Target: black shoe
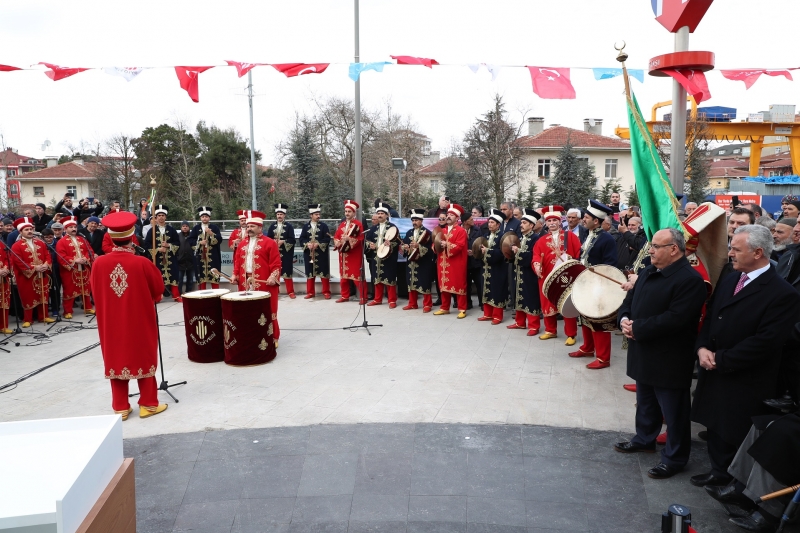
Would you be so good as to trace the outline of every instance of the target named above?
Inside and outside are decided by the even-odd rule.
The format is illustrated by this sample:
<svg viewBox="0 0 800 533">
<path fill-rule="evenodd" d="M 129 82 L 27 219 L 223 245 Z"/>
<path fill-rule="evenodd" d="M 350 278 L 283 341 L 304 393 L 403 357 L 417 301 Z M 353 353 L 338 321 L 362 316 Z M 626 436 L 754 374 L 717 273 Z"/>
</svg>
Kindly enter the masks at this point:
<svg viewBox="0 0 800 533">
<path fill-rule="evenodd" d="M 716 476 L 709 472 L 710 473 L 695 475 L 690 478 L 690 482 L 694 485 L 699 487 L 703 487 L 707 485 L 724 486 L 730 482 L 731 478 L 721 478 Z"/>
<path fill-rule="evenodd" d="M 769 520 L 764 513 L 757 510 L 752 512 L 749 516 L 742 518 L 730 518 L 729 521 L 739 527 L 749 531 L 762 532 L 773 532 L 777 524 L 777 520 Z"/>
<path fill-rule="evenodd" d="M 748 509 L 743 508 L 736 504 L 730 503 L 721 503 L 722 506 L 725 512 L 729 517 L 736 518 L 744 518 L 749 516 L 753 511 Z"/>
<path fill-rule="evenodd" d="M 785 396 L 781 398 L 763 400 L 764 404 L 771 408 L 786 412 L 794 412 L 797 408 L 797 404 L 793 401 L 791 397 Z"/>
<path fill-rule="evenodd" d="M 647 474 L 650 478 L 657 479 L 666 479 L 671 477 L 679 472 L 681 468 L 672 467 L 660 461 L 656 466 L 650 469 Z"/>
<path fill-rule="evenodd" d="M 705 430 L 703 430 L 698 432 L 698 436 L 701 440 L 706 441 L 708 440 L 708 432 Z"/>
<path fill-rule="evenodd" d="M 625 442 L 620 442 L 614 445 L 615 451 L 622 453 L 655 453 L 656 450 L 654 445 L 652 448 L 636 444 L 629 441 L 623 441 Z"/>
<path fill-rule="evenodd" d="M 720 503 L 728 503 L 735 504 L 743 508 L 751 511 L 756 509 L 755 503 L 740 492 L 736 490 L 736 483 L 730 483 L 726 486 L 708 485 L 704 486 L 704 488 L 709 495 Z"/>
</svg>

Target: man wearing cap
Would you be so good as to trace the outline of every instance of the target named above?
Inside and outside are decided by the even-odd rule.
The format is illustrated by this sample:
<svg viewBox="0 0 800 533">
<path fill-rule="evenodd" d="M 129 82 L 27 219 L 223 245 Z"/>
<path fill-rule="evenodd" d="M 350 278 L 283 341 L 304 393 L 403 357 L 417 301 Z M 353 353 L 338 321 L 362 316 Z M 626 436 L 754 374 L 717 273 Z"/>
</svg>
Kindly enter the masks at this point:
<svg viewBox="0 0 800 533">
<path fill-rule="evenodd" d="M 281 263 L 281 275 L 286 286 L 286 291 L 290 299 L 295 299 L 295 291 L 293 283 L 293 271 L 294 249 L 296 241 L 294 231 L 294 229 L 291 224 L 285 221 L 288 208 L 286 204 L 279 203 L 274 205 L 276 217 L 276 222 L 271 225 L 267 231 L 267 237 L 274 240 L 280 253 Z"/>
<path fill-rule="evenodd" d="M 233 229 L 229 237 L 228 243 L 229 247 L 232 251 L 235 251 L 238 245 L 246 236 L 246 216 L 244 210 L 237 211 L 237 215 L 239 223 L 239 228 Z"/>
<path fill-rule="evenodd" d="M 207 283 L 211 284 L 212 289 L 219 289 L 219 279 L 211 270 L 220 270 L 222 266 L 221 255 L 221 247 L 222 237 L 218 226 L 210 224 L 212 208 L 207 206 L 201 206 L 197 210 L 201 222 L 193 228 L 189 238 L 190 244 L 194 251 L 195 272 L 197 276 L 198 289 L 202 290 L 207 288 Z"/>
<path fill-rule="evenodd" d="M 44 241 L 34 238 L 34 226 L 31 218 L 23 217 L 15 221 L 15 225 L 20 235 L 20 239 L 12 245 L 11 259 L 18 290 L 24 313 L 23 329 L 30 327 L 33 320 L 33 310 L 37 308 L 41 320 L 47 324 L 56 321 L 48 316 L 48 300 L 50 280 L 51 256 Z"/>
<path fill-rule="evenodd" d="M 545 332 L 538 338 L 545 340 L 557 337 L 557 315 L 559 311 L 554 303 L 548 300 L 543 291 L 545 281 L 555 268 L 570 259 L 577 259 L 580 255 L 580 242 L 577 236 L 571 231 L 562 229 L 561 220 L 564 207 L 558 205 L 552 205 L 541 208 L 548 232 L 535 242 L 532 260 L 533 267 L 538 277 L 539 297 L 544 317 Z M 570 346 L 575 345 L 577 333 L 577 319 L 564 317 L 564 330 L 567 337 L 565 345 Z"/>
<path fill-rule="evenodd" d="M 90 246 L 84 237 L 77 233 L 77 217 L 64 217 L 64 224 L 67 235 L 56 244 L 57 259 L 59 264 L 61 282 L 63 290 L 64 319 L 71 319 L 73 315 L 73 306 L 75 298 L 81 296 L 86 316 L 96 314 L 91 305 L 90 275 L 93 259 L 93 254 Z"/>
<path fill-rule="evenodd" d="M 328 248 L 331 240 L 329 229 L 326 224 L 320 221 L 321 215 L 321 204 L 310 204 L 308 208 L 311 220 L 303 225 L 299 239 L 299 242 L 303 248 L 305 272 L 307 278 L 306 287 L 307 293 L 304 299 L 312 299 L 315 295 L 315 277 L 320 277 L 322 285 L 322 291 L 325 299 L 331 299 L 330 278 L 330 261 Z"/>
<path fill-rule="evenodd" d="M 431 290 L 436 268 L 435 263 L 436 258 L 433 248 L 433 238 L 431 232 L 423 227 L 424 209 L 411 209 L 411 216 L 413 228 L 409 230 L 403 240 L 403 251 L 408 259 L 407 278 L 407 284 L 409 292 L 409 304 L 403 307 L 404 310 L 418 309 L 418 294 L 423 293 L 423 313 L 431 312 L 433 304 Z"/>
<path fill-rule="evenodd" d="M 0 245 L 0 333 L 7 335 L 14 332 L 9 327 L 9 311 L 12 294 L 12 284 L 11 282 L 12 264 L 5 246 Z"/>
<path fill-rule="evenodd" d="M 346 199 L 344 203 L 345 220 L 340 223 L 334 235 L 334 247 L 339 251 L 340 279 L 340 286 L 341 296 L 335 303 L 347 302 L 350 298 L 350 280 L 355 281 L 361 306 L 366 303 L 366 297 L 361 271 L 363 264 L 363 251 L 364 233 L 362 224 L 357 220 L 356 216 L 359 205 L 354 200 Z"/>
<path fill-rule="evenodd" d="M 86 219 L 86 226 L 82 226 L 79 219 L 77 231 L 86 238 L 87 241 L 96 255 L 102 255 L 102 244 L 103 232 L 98 229 L 98 225 L 100 224 L 100 219 L 95 216 L 91 216 Z M 64 219 L 66 218 L 62 218 L 62 224 Z"/>
<path fill-rule="evenodd" d="M 468 246 L 468 238 L 466 230 L 457 224 L 465 213 L 465 209 L 457 204 L 450 204 L 447 215 L 446 222 L 447 226 L 441 232 L 442 251 L 438 254 L 437 267 L 437 276 L 441 294 L 441 307 L 433 315 L 449 315 L 452 296 L 456 294 L 459 313 L 457 318 L 462 319 L 466 317 L 467 303 L 466 291 L 467 281 L 466 276 L 467 272 Z"/>
<path fill-rule="evenodd" d="M 483 316 L 479 317 L 478 321 L 491 321 L 493 325 L 499 324 L 503 318 L 503 312 L 509 300 L 508 285 L 508 266 L 501 248 L 501 235 L 500 230 L 506 215 L 498 209 L 490 208 L 487 224 L 490 233 L 487 238 L 488 243 L 480 248 L 483 254 Z"/>
<path fill-rule="evenodd" d="M 541 307 L 539 296 L 538 279 L 533 269 L 533 250 L 539 237 L 534 230 L 537 223 L 542 216 L 533 209 L 519 207 L 522 214 L 520 222 L 521 237 L 519 246 L 511 246 L 515 255 L 513 264 L 514 270 L 514 284 L 516 292 L 515 317 L 514 323 L 506 327 L 510 329 L 525 329 L 527 321 L 528 336 L 539 335 Z"/>
<path fill-rule="evenodd" d="M 91 273 L 91 284 L 97 310 L 97 324 L 100 343 L 105 369 L 105 377 L 110 382 L 112 394 L 112 409 L 126 421 L 132 411 L 128 397 L 128 385 L 130 380 L 137 380 L 139 391 L 139 418 L 147 418 L 168 409 L 166 404 L 159 404 L 157 394 L 158 388 L 155 376 L 158 360 L 158 329 L 155 303 L 161 300 L 164 290 L 163 276 L 148 258 L 135 255 L 131 242 L 137 217 L 132 213 L 122 211 L 111 213 L 102 219 L 115 246 L 109 253 L 97 258 Z"/>
<path fill-rule="evenodd" d="M 279 288 L 281 272 L 281 259 L 278 247 L 274 239 L 270 238 L 263 234 L 263 222 L 266 217 L 264 213 L 257 211 L 245 211 L 247 236 L 243 240 L 235 253 L 233 271 L 230 283 L 238 283 L 240 290 L 266 291 L 270 293 L 270 303 L 272 316 L 273 336 L 277 349 L 280 332 L 277 315 L 278 311 Z"/>
<path fill-rule="evenodd" d="M 36 213 L 33 217 L 33 222 L 35 227 L 35 231 L 40 233 L 46 228 L 48 223 L 52 220 L 52 216 L 46 214 L 46 208 L 45 204 L 41 203 L 35 204 L 35 209 Z"/>
<path fill-rule="evenodd" d="M 595 200 L 590 200 L 583 219 L 584 226 L 589 230 L 581 250 L 581 262 L 587 267 L 599 265 L 609 265 L 615 267 L 617 262 L 616 243 L 613 237 L 600 227 L 603 220 L 612 214 L 611 209 L 607 206 Z M 602 369 L 610 366 L 611 346 L 611 334 L 607 331 L 595 331 L 581 319 L 581 326 L 583 338 L 583 344 L 576 352 L 569 352 L 569 356 L 575 358 L 596 356 L 596 360 L 586 365 L 590 369 Z"/>
<path fill-rule="evenodd" d="M 376 213 L 378 217 L 378 224 L 371 227 L 365 234 L 364 241 L 366 245 L 365 252 L 366 258 L 374 260 L 374 275 L 373 280 L 375 288 L 374 299 L 367 304 L 368 306 L 381 305 L 385 286 L 388 297 L 389 308 L 395 308 L 397 299 L 397 270 L 399 247 L 399 240 L 393 240 L 387 244 L 391 249 L 384 258 L 380 258 L 377 254 L 378 249 L 384 244 L 387 231 L 393 226 L 397 232 L 396 226 L 388 220 L 390 213 L 388 205 L 379 202 L 376 207 Z"/>
<path fill-rule="evenodd" d="M 161 271 L 165 287 L 168 287 L 175 302 L 182 302 L 177 285 L 179 273 L 179 267 L 176 255 L 180 245 L 180 240 L 175 229 L 165 222 L 169 211 L 164 204 L 154 205 L 153 224 L 144 236 L 143 247 L 148 250 L 155 265 Z"/>
</svg>

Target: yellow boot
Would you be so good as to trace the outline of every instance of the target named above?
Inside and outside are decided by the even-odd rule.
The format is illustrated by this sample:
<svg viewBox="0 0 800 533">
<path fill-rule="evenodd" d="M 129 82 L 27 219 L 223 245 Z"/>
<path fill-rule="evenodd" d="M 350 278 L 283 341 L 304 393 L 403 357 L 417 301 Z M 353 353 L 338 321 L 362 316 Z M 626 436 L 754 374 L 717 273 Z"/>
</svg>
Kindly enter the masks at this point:
<svg viewBox="0 0 800 533">
<path fill-rule="evenodd" d="M 31 323 L 26 321 L 27 322 L 22 322 L 24 323 L 20 326 L 23 328 L 29 328 L 31 327 Z"/>
<path fill-rule="evenodd" d="M 63 318 L 68 320 L 73 318 L 73 317 L 72 313 L 65 313 Z"/>
<path fill-rule="evenodd" d="M 565 342 L 565 345 L 568 346 L 572 346 L 576 344 L 576 340 L 575 337 L 568 337 Z"/>
<path fill-rule="evenodd" d="M 168 404 L 160 404 L 156 407 L 140 406 L 140 418 L 146 418 L 160 413 L 164 411 L 168 408 Z"/>
<path fill-rule="evenodd" d="M 96 313 L 94 309 L 89 309 L 85 311 L 86 316 L 87 315 L 95 315 Z"/>
<path fill-rule="evenodd" d="M 458 315 L 457 316 L 458 319 L 462 319 L 466 317 L 467 316 L 465 311 L 459 311 Z"/>
<path fill-rule="evenodd" d="M 539 336 L 540 341 L 541 340 L 546 340 L 554 338 L 557 338 L 557 334 L 548 332 L 546 332 Z"/>
<path fill-rule="evenodd" d="M 117 414 L 121 415 L 122 419 L 122 421 L 126 421 L 133 410 L 132 408 L 128 408 L 127 410 L 117 411 L 113 411 Z"/>
<path fill-rule="evenodd" d="M 450 311 L 448 310 L 439 309 L 433 313 L 435 316 L 444 315 L 450 314 Z"/>
<path fill-rule="evenodd" d="M 0 330 L 0 333 L 7 335 L 14 333 L 12 332 L 14 331 L 8 328 L 3 328 L 5 329 Z"/>
<path fill-rule="evenodd" d="M 44 323 L 52 323 L 56 322 L 56 319 L 49 317 L 45 317 L 43 320 Z"/>
</svg>

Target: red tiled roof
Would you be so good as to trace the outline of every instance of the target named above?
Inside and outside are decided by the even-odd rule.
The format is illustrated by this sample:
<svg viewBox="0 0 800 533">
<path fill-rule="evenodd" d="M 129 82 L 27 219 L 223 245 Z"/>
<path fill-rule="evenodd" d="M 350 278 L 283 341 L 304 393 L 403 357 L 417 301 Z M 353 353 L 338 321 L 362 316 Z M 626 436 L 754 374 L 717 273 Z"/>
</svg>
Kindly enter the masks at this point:
<svg viewBox="0 0 800 533">
<path fill-rule="evenodd" d="M 792 166 L 792 162 L 790 158 L 782 158 L 771 161 L 767 162 L 762 162 L 760 166 L 762 168 L 779 168 L 790 167 Z"/>
<path fill-rule="evenodd" d="M 28 156 L 22 155 L 12 151 L 10 148 L 0 152 L 0 166 L 6 166 L 33 165 L 28 163 L 28 160 L 35 159 Z M 43 163 L 39 162 L 38 164 L 40 165 Z"/>
<path fill-rule="evenodd" d="M 735 167 L 746 166 L 749 164 L 747 159 L 732 159 L 723 159 L 715 161 L 710 162 L 710 168 L 730 168 Z"/>
<path fill-rule="evenodd" d="M 32 179 L 68 179 L 85 178 L 95 179 L 98 164 L 93 162 L 85 162 L 82 164 L 72 161 L 66 163 L 42 169 L 22 175 L 16 178 L 21 180 Z"/>
<path fill-rule="evenodd" d="M 746 170 L 744 170 L 737 168 L 725 167 L 711 168 L 708 175 L 709 178 L 719 178 L 742 177 L 748 177 L 750 173 Z"/>
<path fill-rule="evenodd" d="M 598 148 L 599 149 L 607 149 L 630 150 L 630 144 L 626 141 L 614 138 L 585 132 L 581 130 L 574 129 L 563 126 L 555 126 L 544 130 L 544 131 L 534 136 L 524 136 L 516 140 L 515 145 L 520 148 L 560 148 L 565 145 L 568 138 L 575 148 L 584 149 Z"/>
<path fill-rule="evenodd" d="M 457 172 L 467 172 L 467 167 L 465 161 L 461 158 L 452 156 L 450 157 L 446 157 L 433 164 L 421 168 L 418 173 L 423 174 L 444 174 L 447 170 L 451 160 L 456 171 Z"/>
</svg>

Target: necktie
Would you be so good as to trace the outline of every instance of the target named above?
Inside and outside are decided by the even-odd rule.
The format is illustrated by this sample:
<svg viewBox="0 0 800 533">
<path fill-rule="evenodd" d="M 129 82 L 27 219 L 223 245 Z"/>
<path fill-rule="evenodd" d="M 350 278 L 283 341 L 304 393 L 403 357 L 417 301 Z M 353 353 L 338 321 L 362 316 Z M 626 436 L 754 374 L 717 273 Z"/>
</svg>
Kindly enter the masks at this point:
<svg viewBox="0 0 800 533">
<path fill-rule="evenodd" d="M 740 292 L 744 286 L 747 280 L 749 279 L 746 273 L 743 273 L 740 278 L 740 279 L 735 288 L 734 295 L 734 296 Z"/>
</svg>

